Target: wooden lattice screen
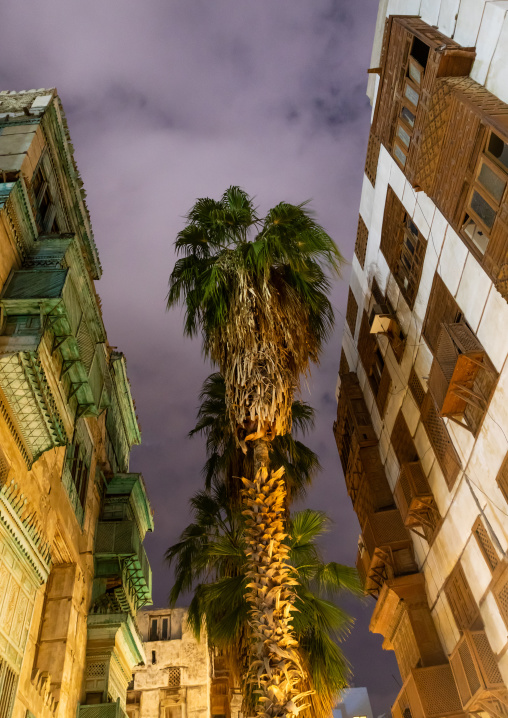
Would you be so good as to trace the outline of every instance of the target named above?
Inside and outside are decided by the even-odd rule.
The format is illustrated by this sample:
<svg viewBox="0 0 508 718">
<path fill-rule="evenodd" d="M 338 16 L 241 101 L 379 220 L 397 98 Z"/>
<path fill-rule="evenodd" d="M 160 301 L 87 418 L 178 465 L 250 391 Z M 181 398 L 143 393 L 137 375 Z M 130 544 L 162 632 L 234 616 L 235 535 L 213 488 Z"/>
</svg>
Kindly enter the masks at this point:
<svg viewBox="0 0 508 718">
<path fill-rule="evenodd" d="M 465 630 L 473 627 L 480 628 L 481 624 L 479 609 L 470 588 L 460 563 L 459 561 L 448 578 L 445 588 L 445 593 L 459 630 Z"/>
<path fill-rule="evenodd" d="M 360 214 L 358 224 L 357 233 L 354 251 L 363 270 L 364 267 L 367 247 L 368 237 L 368 229 L 363 219 Z"/>
<path fill-rule="evenodd" d="M 430 442 L 447 483 L 449 490 L 452 487 L 459 472 L 461 465 L 460 460 L 450 438 L 446 427 L 443 420 L 439 415 L 433 398 L 428 391 L 421 406 L 421 417 Z"/>
<path fill-rule="evenodd" d="M 348 300 L 347 304 L 346 317 L 347 323 L 351 332 L 352 337 L 354 338 L 357 318 L 358 310 L 358 304 L 354 295 L 350 287 L 349 289 Z"/>
<path fill-rule="evenodd" d="M 405 216 L 405 209 L 392 188 L 388 185 L 381 236 L 380 248 L 385 258 L 392 273 L 396 273 L 399 257 L 400 257 L 401 241 L 403 233 L 403 224 Z"/>
<path fill-rule="evenodd" d="M 369 137 L 367 149 L 365 169 L 365 173 L 374 187 L 376 181 L 377 169 L 380 150 L 380 140 L 372 130 L 371 131 Z"/>
<path fill-rule="evenodd" d="M 367 313 L 363 311 L 360 328 L 358 343 L 358 352 L 367 375 L 369 375 L 374 359 L 374 354 L 377 344 L 375 335 L 370 333 L 370 325 L 368 319 Z"/>
<path fill-rule="evenodd" d="M 423 335 L 432 352 L 436 353 L 442 323 L 448 324 L 452 324 L 460 321 L 462 314 L 460 308 L 442 280 L 440 276 L 436 273 L 431 290 L 430 297 L 423 328 Z"/>
<path fill-rule="evenodd" d="M 508 454 L 507 454 L 500 469 L 496 478 L 497 483 L 506 501 L 508 502 Z"/>
<path fill-rule="evenodd" d="M 376 304 L 380 305 L 385 303 L 385 297 L 379 286 L 377 281 L 375 277 L 373 277 L 371 291 L 372 289 L 372 295 L 376 303 Z"/>
<path fill-rule="evenodd" d="M 480 517 L 478 517 L 473 526 L 472 531 L 474 536 L 489 568 L 493 573 L 499 562 L 499 558 L 488 532 Z"/>
<path fill-rule="evenodd" d="M 378 391 L 376 395 L 376 403 L 381 417 L 383 417 L 386 408 L 387 402 L 390 392 L 392 381 L 389 370 L 387 365 L 385 364 L 382 372 L 380 381 Z"/>
<path fill-rule="evenodd" d="M 494 587 L 493 592 L 500 612 L 506 626 L 508 626 L 508 571 L 505 570 L 503 574 Z"/>
<path fill-rule="evenodd" d="M 399 412 L 392 431 L 391 440 L 398 462 L 401 466 L 406 463 L 414 462 L 419 460 L 419 458 L 410 432 L 401 409 Z"/>
<path fill-rule="evenodd" d="M 418 407 L 421 409 L 425 395 L 425 391 L 416 372 L 414 367 L 412 367 L 409 378 L 408 385 L 410 389 L 412 395 Z"/>
</svg>

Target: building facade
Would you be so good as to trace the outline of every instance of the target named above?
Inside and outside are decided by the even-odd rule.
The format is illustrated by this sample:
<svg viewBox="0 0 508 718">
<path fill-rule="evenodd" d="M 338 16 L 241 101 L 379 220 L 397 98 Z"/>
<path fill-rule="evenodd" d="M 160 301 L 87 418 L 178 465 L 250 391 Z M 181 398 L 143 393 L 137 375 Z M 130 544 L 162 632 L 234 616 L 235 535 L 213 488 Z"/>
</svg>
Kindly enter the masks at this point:
<svg viewBox="0 0 508 718">
<path fill-rule="evenodd" d="M 508 2 L 469 0 L 381 0 L 367 88 L 373 108 L 337 388 L 338 412 L 334 430 L 348 492 L 361 527 L 357 563 L 366 591 L 376 599 L 370 629 L 384 637 L 383 648 L 394 651 L 404 684 L 392 708 L 394 718 L 481 715 L 508 716 L 508 334 L 505 329 L 508 315 Z"/>
<path fill-rule="evenodd" d="M 344 690 L 340 697 L 340 701 L 333 710 L 333 718 L 373 718 L 372 709 L 368 692 L 367 687 L 351 687 Z"/>
<path fill-rule="evenodd" d="M 141 440 L 123 355 L 108 344 L 95 282 L 101 277 L 101 269 L 62 105 L 55 89 L 0 94 L 0 718 L 109 718 L 125 716 L 126 690 L 133 666 L 144 660 L 144 649 L 134 621 L 138 608 L 151 602 L 151 573 L 142 542 L 147 531 L 153 530 L 153 520 L 142 477 L 128 472 L 130 448 Z"/>
<path fill-rule="evenodd" d="M 211 718 L 211 702 L 212 662 L 205 635 L 199 643 L 187 625 L 187 610 L 183 608 L 166 609 L 142 610 L 138 615 L 138 624 L 143 641 L 146 658 L 146 665 L 135 668 L 127 699 L 127 710 L 128 718 Z"/>
</svg>

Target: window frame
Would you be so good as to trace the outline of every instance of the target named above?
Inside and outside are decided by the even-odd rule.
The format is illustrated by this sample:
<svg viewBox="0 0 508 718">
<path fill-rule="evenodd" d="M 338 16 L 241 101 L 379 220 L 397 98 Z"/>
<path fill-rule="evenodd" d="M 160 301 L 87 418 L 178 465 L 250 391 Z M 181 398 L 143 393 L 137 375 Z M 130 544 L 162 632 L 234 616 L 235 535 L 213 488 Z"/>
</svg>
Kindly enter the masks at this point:
<svg viewBox="0 0 508 718">
<path fill-rule="evenodd" d="M 460 216 L 460 235 L 474 252 L 484 256 L 488 249 L 489 242 L 501 209 L 508 199 L 508 169 L 489 152 L 488 148 L 492 135 L 495 135 L 506 144 L 505 140 L 489 128 L 481 145 L 475 164 L 473 175 Z M 479 180 L 480 173 L 484 164 L 500 179 L 505 182 L 505 186 L 501 197 L 498 201 Z M 483 221 L 472 207 L 472 200 L 475 192 L 494 210 L 495 214 L 491 227 Z M 465 231 L 468 218 L 472 219 L 488 240 L 483 251 Z"/>
<path fill-rule="evenodd" d="M 409 54 L 407 66 L 407 76 L 421 88 L 423 79 L 425 72 L 425 68 L 410 54 Z M 420 83 L 416 83 L 416 80 L 410 76 L 410 65 L 415 65 L 416 69 L 420 74 Z"/>
</svg>

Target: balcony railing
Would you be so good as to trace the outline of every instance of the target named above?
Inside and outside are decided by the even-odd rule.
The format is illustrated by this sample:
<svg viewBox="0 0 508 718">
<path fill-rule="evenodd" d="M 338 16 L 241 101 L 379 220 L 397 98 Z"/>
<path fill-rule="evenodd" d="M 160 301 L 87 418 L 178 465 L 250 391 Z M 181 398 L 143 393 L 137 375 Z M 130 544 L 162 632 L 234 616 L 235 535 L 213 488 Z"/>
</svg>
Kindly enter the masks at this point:
<svg viewBox="0 0 508 718">
<path fill-rule="evenodd" d="M 446 716 L 464 716 L 451 669 L 449 664 L 439 665 L 412 669 L 403 686 L 392 708 L 392 718 L 440 718 Z"/>
<path fill-rule="evenodd" d="M 131 520 L 122 521 L 99 521 L 96 535 L 95 556 L 98 561 L 116 558 L 120 560 L 122 567 L 125 571 L 125 577 L 128 589 L 137 595 L 138 607 L 151 602 L 152 577 L 150 565 L 135 522 Z"/>
<path fill-rule="evenodd" d="M 458 690 L 462 706 L 465 711 L 472 713 L 485 711 L 489 715 L 506 715 L 508 711 L 508 693 L 499 670 L 496 658 L 484 631 L 473 631 L 465 630 L 462 636 L 450 657 L 450 663 Z"/>
<path fill-rule="evenodd" d="M 377 595 L 384 582 L 396 576 L 413 573 L 418 570 L 415 560 L 412 541 L 403 523 L 398 509 L 392 509 L 371 514 L 365 522 L 360 542 L 356 565 L 360 575 L 363 580 L 366 593 Z"/>
<path fill-rule="evenodd" d="M 419 462 L 410 462 L 402 465 L 394 493 L 395 499 L 405 526 L 419 534 L 416 530 L 419 526 L 423 531 L 423 537 L 429 542 L 432 538 L 440 519 L 440 514 L 426 476 Z"/>
</svg>

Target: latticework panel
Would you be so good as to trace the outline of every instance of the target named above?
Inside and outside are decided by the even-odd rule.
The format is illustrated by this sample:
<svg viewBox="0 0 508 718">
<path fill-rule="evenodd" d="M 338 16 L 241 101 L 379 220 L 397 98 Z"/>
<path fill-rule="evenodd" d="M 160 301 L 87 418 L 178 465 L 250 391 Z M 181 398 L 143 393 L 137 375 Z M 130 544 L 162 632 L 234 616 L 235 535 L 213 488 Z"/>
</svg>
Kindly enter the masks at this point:
<svg viewBox="0 0 508 718">
<path fill-rule="evenodd" d="M 432 666 L 417 669 L 413 671 L 414 683 L 423 708 L 425 718 L 430 718 L 447 715 L 461 713 L 461 707 L 460 700 L 450 666 L 447 664 L 442 665 Z"/>
<path fill-rule="evenodd" d="M 473 631 L 471 635 L 477 654 L 481 666 L 482 674 L 488 688 L 495 688 L 504 685 L 501 674 L 498 667 L 497 661 L 486 635 L 484 631 Z"/>
<path fill-rule="evenodd" d="M 372 130 L 370 131 L 367 149 L 365 169 L 365 173 L 374 187 L 376 181 L 377 169 L 380 150 L 380 140 Z"/>
<path fill-rule="evenodd" d="M 440 333 L 441 333 L 441 323 L 450 324 L 455 323 L 461 315 L 461 310 L 441 278 L 437 272 L 434 278 L 424 323 L 423 332 L 424 337 L 433 353 L 435 354 Z"/>
<path fill-rule="evenodd" d="M 385 258 L 392 273 L 396 272 L 401 250 L 401 242 L 403 238 L 403 225 L 405 214 L 405 208 L 391 187 L 388 185 L 381 236 L 380 247 L 381 251 Z"/>
<path fill-rule="evenodd" d="M 367 246 L 368 240 L 368 229 L 363 219 L 360 214 L 358 224 L 357 233 L 354 252 L 357 257 L 362 269 L 364 268 Z"/>
<path fill-rule="evenodd" d="M 472 531 L 488 566 L 492 573 L 499 563 L 499 558 L 487 530 L 480 517 L 478 518 L 473 526 Z"/>
<path fill-rule="evenodd" d="M 487 692 L 505 688 L 498 666 L 497 661 L 484 631 L 473 631 L 465 630 L 459 642 L 450 657 L 450 662 L 463 707 L 467 710 L 474 710 L 480 700 L 489 696 Z"/>
<path fill-rule="evenodd" d="M 503 579 L 496 586 L 494 590 L 494 594 L 500 612 L 507 627 L 508 625 L 508 576 L 505 572 Z"/>
<path fill-rule="evenodd" d="M 416 170 L 416 180 L 418 184 L 428 195 L 432 196 L 436 172 L 438 167 L 441 149 L 450 113 L 450 89 L 444 80 L 438 80 L 435 87 L 425 120 Z"/>
<path fill-rule="evenodd" d="M 350 287 L 349 291 L 346 314 L 346 319 L 352 336 L 354 339 L 357 318 L 358 310 L 358 304 L 354 295 Z"/>
<path fill-rule="evenodd" d="M 418 407 L 421 408 L 425 395 L 425 391 L 416 372 L 414 367 L 412 367 L 409 378 L 408 385 L 412 395 Z"/>
<path fill-rule="evenodd" d="M 87 323 L 84 317 L 82 317 L 76 338 L 81 359 L 86 368 L 87 372 L 89 372 L 92 364 L 95 350 L 95 345 L 90 333 Z"/>
<path fill-rule="evenodd" d="M 179 688 L 181 684 L 181 669 L 178 667 L 170 667 L 168 670 L 168 688 Z"/>
<path fill-rule="evenodd" d="M 402 613 L 399 623 L 391 640 L 402 680 L 405 681 L 410 672 L 418 663 L 420 659 L 420 655 L 408 613 L 405 609 Z"/>
<path fill-rule="evenodd" d="M 366 546 L 370 554 L 373 554 L 375 548 L 399 543 L 410 542 L 410 539 L 404 526 L 398 509 L 377 512 L 371 515 L 367 521 L 363 530 L 363 534 Z"/>
<path fill-rule="evenodd" d="M 422 421 L 435 454 L 449 488 L 452 486 L 460 470 L 460 460 L 454 448 L 443 421 L 439 416 L 432 395 L 427 392 L 421 410 Z"/>
<path fill-rule="evenodd" d="M 0 659 L 0 718 L 10 718 L 14 702 L 16 692 L 17 676 L 12 670 L 6 662 Z"/>
<path fill-rule="evenodd" d="M 475 622 L 479 619 L 479 610 L 466 578 L 463 570 L 459 561 L 447 581 L 445 588 L 445 593 L 453 615 L 459 629 L 464 630 L 471 628 Z"/>
</svg>

